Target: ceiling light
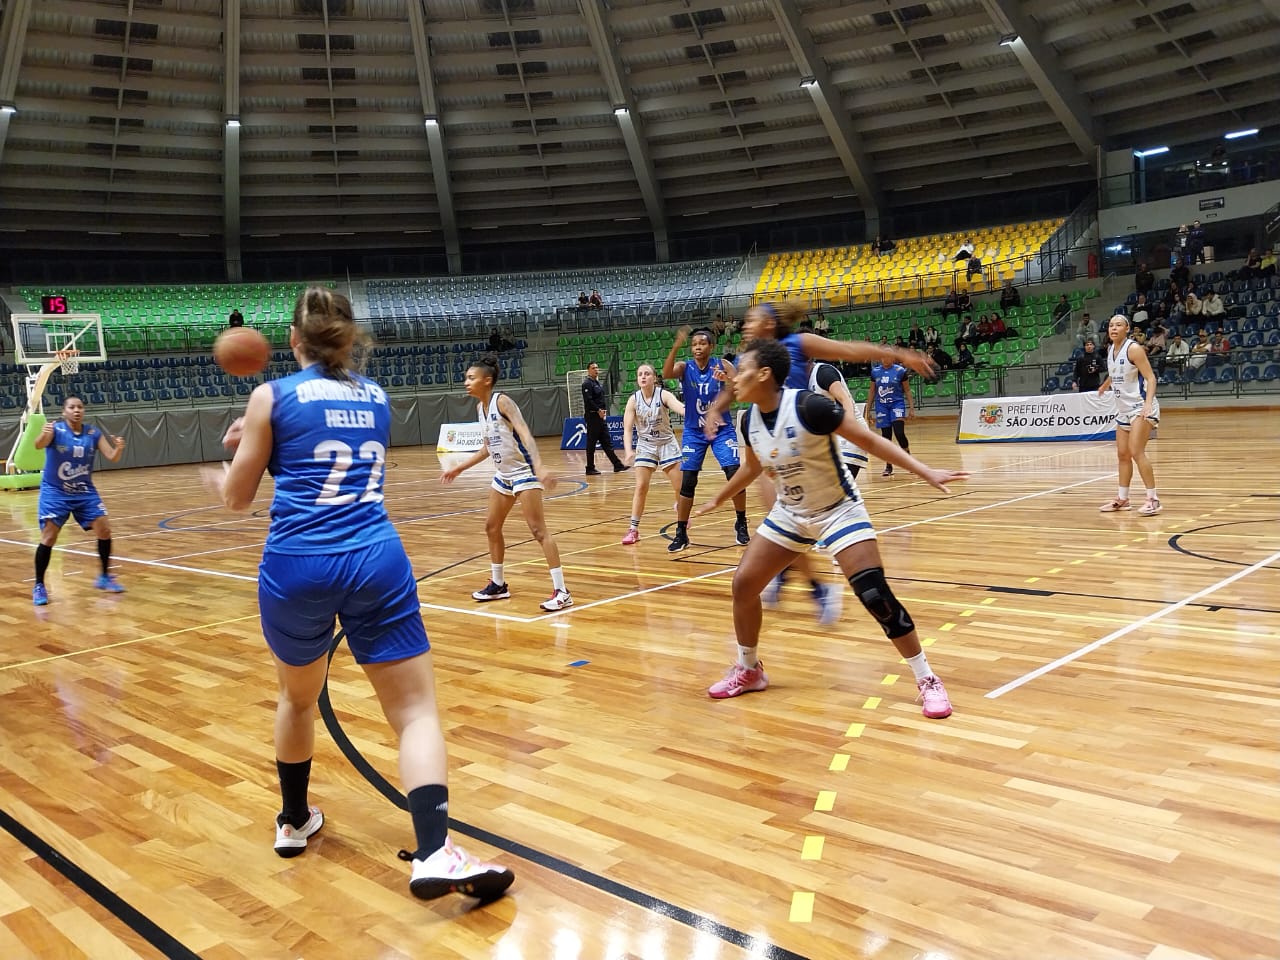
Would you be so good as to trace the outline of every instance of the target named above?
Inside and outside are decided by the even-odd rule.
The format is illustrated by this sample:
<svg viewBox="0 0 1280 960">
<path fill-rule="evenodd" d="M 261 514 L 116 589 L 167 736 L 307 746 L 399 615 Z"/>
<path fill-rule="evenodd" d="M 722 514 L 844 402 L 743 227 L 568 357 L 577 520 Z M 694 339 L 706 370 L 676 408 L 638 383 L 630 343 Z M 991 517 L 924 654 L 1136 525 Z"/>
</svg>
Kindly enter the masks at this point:
<svg viewBox="0 0 1280 960">
<path fill-rule="evenodd" d="M 228 118 L 226 121 L 226 126 L 229 128 L 239 128 L 241 125 L 239 118 Z"/>
<path fill-rule="evenodd" d="M 629 109 L 625 106 L 619 106 L 615 107 L 613 111 L 615 115 L 620 117 L 629 115 Z"/>
<path fill-rule="evenodd" d="M 0 105 L 0 115 L 3 115 L 7 116 L 16 113 L 16 107 L 10 104 Z"/>
<path fill-rule="evenodd" d="M 1015 33 L 1007 33 L 1000 36 L 998 43 L 1001 46 L 1011 46 L 1020 39 L 1019 34 Z"/>
<path fill-rule="evenodd" d="M 1170 149 L 1168 146 L 1161 146 L 1133 152 L 1136 157 L 1144 158 L 1168 153 Z"/>
<path fill-rule="evenodd" d="M 434 128 L 438 126 L 438 119 L 435 117 L 429 116 L 424 118 L 424 123 L 427 128 Z"/>
<path fill-rule="evenodd" d="M 1259 132 L 1258 128 L 1250 128 L 1226 133 L 1224 138 L 1230 140 L 1250 136 L 1257 135 Z M 0 107 L 0 111 L 4 110 Z"/>
<path fill-rule="evenodd" d="M 800 87 L 803 89 L 811 89 L 817 86 L 817 80 L 812 77 L 804 77 L 800 82 Z"/>
</svg>

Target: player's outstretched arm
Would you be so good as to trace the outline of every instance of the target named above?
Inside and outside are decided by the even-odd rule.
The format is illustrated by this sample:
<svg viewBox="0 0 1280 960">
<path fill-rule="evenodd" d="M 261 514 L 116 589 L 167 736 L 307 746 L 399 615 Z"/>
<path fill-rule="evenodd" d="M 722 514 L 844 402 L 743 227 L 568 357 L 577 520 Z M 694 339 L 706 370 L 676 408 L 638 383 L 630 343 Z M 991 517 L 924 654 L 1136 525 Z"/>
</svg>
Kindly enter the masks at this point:
<svg viewBox="0 0 1280 960">
<path fill-rule="evenodd" d="M 681 400 L 671 391 L 663 389 L 662 397 L 662 401 L 667 408 L 681 416 L 685 416 L 685 406 Z"/>
<path fill-rule="evenodd" d="M 32 445 L 37 449 L 43 449 L 48 447 L 53 441 L 55 431 L 54 430 L 54 421 L 46 421 L 40 432 L 34 440 Z"/>
<path fill-rule="evenodd" d="M 740 448 L 742 456 L 742 465 L 734 475 L 712 499 L 694 511 L 694 515 L 701 516 L 718 508 L 748 487 L 762 473 L 762 465 L 750 447 L 744 446 Z"/>
<path fill-rule="evenodd" d="M 271 422 L 273 395 L 270 384 L 262 384 L 253 391 L 248 402 L 234 456 L 222 479 L 221 489 L 224 505 L 232 510 L 241 511 L 248 509 L 256 497 L 258 488 L 271 456 L 273 441 Z"/>
<path fill-rule="evenodd" d="M 852 442 L 866 452 L 880 459 L 901 467 L 915 474 L 937 489 L 948 492 L 947 483 L 964 480 L 970 476 L 968 472 L 935 469 L 917 459 L 895 444 L 860 424 L 852 411 L 846 408 L 843 421 L 836 431 L 838 435 Z"/>
<path fill-rule="evenodd" d="M 885 346 L 863 341 L 838 341 L 808 333 L 797 334 L 803 353 L 811 359 L 865 363 L 898 363 L 927 377 L 935 376 L 938 371 L 937 365 L 926 355 L 916 350 Z"/>
<path fill-rule="evenodd" d="M 442 484 L 450 484 L 464 471 L 481 463 L 489 457 L 487 445 L 482 445 L 480 449 L 466 459 L 455 466 L 442 471 L 439 479 Z"/>
</svg>

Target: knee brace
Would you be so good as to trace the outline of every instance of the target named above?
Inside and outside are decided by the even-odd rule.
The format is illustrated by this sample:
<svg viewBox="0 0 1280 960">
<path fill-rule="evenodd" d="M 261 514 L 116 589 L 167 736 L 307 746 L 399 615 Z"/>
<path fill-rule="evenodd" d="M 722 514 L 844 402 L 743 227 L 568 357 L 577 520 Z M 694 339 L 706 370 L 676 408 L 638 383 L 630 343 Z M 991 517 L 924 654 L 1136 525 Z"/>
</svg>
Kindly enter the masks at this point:
<svg viewBox="0 0 1280 960">
<path fill-rule="evenodd" d="M 682 473 L 682 477 L 679 496 L 692 499 L 695 494 L 699 475 L 698 471 L 684 470 Z"/>
<path fill-rule="evenodd" d="M 910 634 L 915 628 L 910 615 L 893 594 L 885 578 L 882 567 L 874 567 L 860 571 L 849 578 L 850 585 L 862 604 L 881 626 L 886 636 L 891 640 Z"/>
<path fill-rule="evenodd" d="M 732 465 L 727 467 L 722 467 L 726 480 L 731 480 L 739 469 L 739 465 Z"/>
</svg>

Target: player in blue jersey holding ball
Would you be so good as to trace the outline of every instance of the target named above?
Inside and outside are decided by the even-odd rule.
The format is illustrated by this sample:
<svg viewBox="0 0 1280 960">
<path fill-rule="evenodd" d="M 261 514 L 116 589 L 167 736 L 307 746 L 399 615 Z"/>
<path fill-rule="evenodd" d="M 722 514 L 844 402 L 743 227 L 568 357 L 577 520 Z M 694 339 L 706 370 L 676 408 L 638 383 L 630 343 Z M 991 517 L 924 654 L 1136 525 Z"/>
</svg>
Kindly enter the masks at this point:
<svg viewBox="0 0 1280 960">
<path fill-rule="evenodd" d="M 383 475 L 392 419 L 387 397 L 380 385 L 352 371 L 352 352 L 359 336 L 348 298 L 327 288 L 310 287 L 297 299 L 289 341 L 301 371 L 261 385 L 252 392 L 244 418 L 233 423 L 223 442 L 236 451 L 227 471 L 208 472 L 227 508 L 244 511 L 252 504 L 265 470 L 275 478 L 270 527 L 260 568 L 259 593 L 262 628 L 275 662 L 279 686 L 274 738 L 283 807 L 276 819 L 275 851 L 282 857 L 298 856 L 325 821 L 320 810 L 308 804 L 316 703 L 326 680 L 336 618 L 340 620 L 355 659 L 363 668 L 399 741 L 399 766 L 418 845 L 413 853 L 401 851 L 401 859 L 412 860 L 411 892 L 425 900 L 456 891 L 487 901 L 501 895 L 514 879 L 510 870 L 473 859 L 448 839 L 447 755 L 436 704 L 433 665 L 411 565 L 384 506 Z"/>
<path fill-rule="evenodd" d="M 41 536 L 35 555 L 35 584 L 33 588 L 33 605 L 40 606 L 48 604 L 49 598 L 44 580 L 54 546 L 63 526 L 73 516 L 83 529 L 92 531 L 97 538 L 101 572 L 95 582 L 95 588 L 119 594 L 125 590 L 109 571 L 112 540 L 107 511 L 92 481 L 93 460 L 98 452 L 112 462 L 117 461 L 125 449 L 125 440 L 117 435 L 108 440 L 98 427 L 84 424 L 84 404 L 80 397 L 69 396 L 63 401 L 62 420 L 46 423 L 34 441 L 35 449 L 46 449 L 46 461 L 41 480 L 38 508 Z"/>
</svg>

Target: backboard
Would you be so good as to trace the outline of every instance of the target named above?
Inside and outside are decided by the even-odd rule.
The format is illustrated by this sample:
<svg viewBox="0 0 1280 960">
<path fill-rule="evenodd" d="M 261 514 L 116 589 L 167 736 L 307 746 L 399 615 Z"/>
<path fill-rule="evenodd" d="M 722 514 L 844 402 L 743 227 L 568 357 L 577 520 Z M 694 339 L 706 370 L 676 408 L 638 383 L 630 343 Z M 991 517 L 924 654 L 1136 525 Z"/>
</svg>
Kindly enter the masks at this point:
<svg viewBox="0 0 1280 960">
<path fill-rule="evenodd" d="M 104 362 L 107 358 L 102 326 L 99 314 L 74 314 L 54 315 L 14 313 L 12 317 L 15 346 L 15 362 L 20 365 L 37 366 L 62 360 L 58 352 L 75 351 L 79 362 Z"/>
</svg>

